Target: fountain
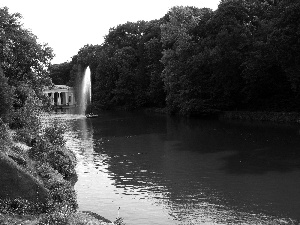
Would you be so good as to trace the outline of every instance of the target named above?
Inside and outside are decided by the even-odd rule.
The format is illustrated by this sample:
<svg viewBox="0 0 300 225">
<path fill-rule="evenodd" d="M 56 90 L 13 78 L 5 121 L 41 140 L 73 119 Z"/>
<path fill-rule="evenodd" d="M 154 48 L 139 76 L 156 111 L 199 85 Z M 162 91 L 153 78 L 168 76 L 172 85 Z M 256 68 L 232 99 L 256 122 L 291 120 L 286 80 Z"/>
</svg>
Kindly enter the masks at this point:
<svg viewBox="0 0 300 225">
<path fill-rule="evenodd" d="M 91 105 L 91 72 L 89 66 L 85 69 L 85 70 L 83 74 L 82 85 L 81 83 L 80 100 L 80 106 L 79 110 L 80 114 L 86 114 L 87 112 L 88 107 L 92 106 Z"/>
</svg>

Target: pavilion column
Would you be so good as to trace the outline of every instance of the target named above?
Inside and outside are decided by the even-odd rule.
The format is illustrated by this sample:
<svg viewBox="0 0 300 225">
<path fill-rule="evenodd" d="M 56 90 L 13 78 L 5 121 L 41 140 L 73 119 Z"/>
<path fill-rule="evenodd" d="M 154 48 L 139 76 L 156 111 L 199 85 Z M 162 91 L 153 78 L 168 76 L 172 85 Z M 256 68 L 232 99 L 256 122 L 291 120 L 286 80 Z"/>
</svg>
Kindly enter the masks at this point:
<svg viewBox="0 0 300 225">
<path fill-rule="evenodd" d="M 50 99 L 51 97 L 51 105 L 54 105 L 54 92 L 49 93 L 51 94 Z"/>
<path fill-rule="evenodd" d="M 74 105 L 74 100 L 73 93 L 71 93 L 71 104 Z"/>
<path fill-rule="evenodd" d="M 68 92 L 64 92 L 64 100 L 65 98 L 64 104 L 68 105 L 69 104 L 69 100 L 68 96 L 69 96 Z"/>
<path fill-rule="evenodd" d="M 57 103 L 57 105 L 61 105 L 61 92 L 58 92 Z"/>
<path fill-rule="evenodd" d="M 53 93 L 52 91 L 51 96 L 52 105 L 54 105 L 54 91 Z"/>
</svg>

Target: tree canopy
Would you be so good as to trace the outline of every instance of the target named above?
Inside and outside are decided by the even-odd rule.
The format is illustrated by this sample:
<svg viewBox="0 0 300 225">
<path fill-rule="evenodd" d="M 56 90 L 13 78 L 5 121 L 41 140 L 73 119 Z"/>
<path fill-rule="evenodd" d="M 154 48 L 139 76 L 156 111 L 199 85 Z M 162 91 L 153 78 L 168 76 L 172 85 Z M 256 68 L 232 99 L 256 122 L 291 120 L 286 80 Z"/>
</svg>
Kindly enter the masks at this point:
<svg viewBox="0 0 300 225">
<path fill-rule="evenodd" d="M 0 9 L 0 63 L 1 67 L 0 71 L 1 99 L 0 105 L 5 106 L 5 110 L 0 110 L 1 116 L 9 111 L 14 106 L 20 106 L 20 102 L 25 102 L 25 99 L 19 99 L 30 95 L 32 89 L 34 91 L 36 96 L 41 96 L 41 91 L 44 86 L 52 84 L 49 76 L 48 67 L 53 57 L 52 49 L 45 44 L 38 44 L 37 37 L 28 30 L 24 28 L 21 22 L 21 15 L 17 13 L 10 14 L 7 7 L 4 7 Z M 27 89 L 29 93 L 20 95 L 21 91 Z"/>
<path fill-rule="evenodd" d="M 217 10 L 202 8 L 177 6 L 170 9 L 165 16 L 157 20 L 147 21 L 128 22 L 110 29 L 102 45 L 94 45 L 84 46 L 73 59 L 69 69 L 73 83 L 78 66 L 91 66 L 94 106 L 103 109 L 117 108 L 166 107 L 170 112 L 188 115 L 213 113 L 223 110 L 299 111 L 300 83 L 300 47 L 299 43 L 300 1 L 294 0 L 221 0 Z"/>
</svg>

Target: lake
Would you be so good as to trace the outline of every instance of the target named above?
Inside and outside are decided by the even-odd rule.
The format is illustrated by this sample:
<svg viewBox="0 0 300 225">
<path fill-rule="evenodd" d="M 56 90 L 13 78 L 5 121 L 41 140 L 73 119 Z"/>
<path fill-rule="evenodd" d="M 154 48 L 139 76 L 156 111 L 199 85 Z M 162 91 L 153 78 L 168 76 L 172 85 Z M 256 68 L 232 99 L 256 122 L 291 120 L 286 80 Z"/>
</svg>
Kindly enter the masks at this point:
<svg viewBox="0 0 300 225">
<path fill-rule="evenodd" d="M 67 131 L 65 135 L 67 142 L 67 147 L 74 151 L 78 159 L 78 164 L 76 168 L 78 175 L 78 180 L 75 186 L 80 211 L 92 211 L 114 221 L 118 215 L 123 218 L 125 223 L 129 225 L 148 225 L 158 224 L 162 225 L 197 224 L 298 224 L 300 220 L 300 125 L 248 122 L 225 121 L 181 118 L 141 113 L 119 112 L 105 112 L 100 114 L 98 118 L 88 119 L 83 116 L 72 114 L 55 114 L 51 117 L 58 120 L 67 125 Z"/>
</svg>

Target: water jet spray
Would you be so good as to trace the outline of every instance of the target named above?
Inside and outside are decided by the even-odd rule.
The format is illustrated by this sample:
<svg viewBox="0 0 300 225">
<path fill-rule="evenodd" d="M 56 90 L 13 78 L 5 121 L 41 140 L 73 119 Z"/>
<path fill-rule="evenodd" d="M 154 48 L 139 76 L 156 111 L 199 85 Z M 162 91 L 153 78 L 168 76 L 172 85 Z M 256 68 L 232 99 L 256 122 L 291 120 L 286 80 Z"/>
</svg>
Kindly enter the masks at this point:
<svg viewBox="0 0 300 225">
<path fill-rule="evenodd" d="M 91 72 L 89 66 L 85 69 L 85 70 L 83 74 L 83 78 L 82 80 L 80 98 L 80 108 L 79 110 L 80 114 L 86 114 L 88 113 L 87 110 L 91 105 Z"/>
</svg>

